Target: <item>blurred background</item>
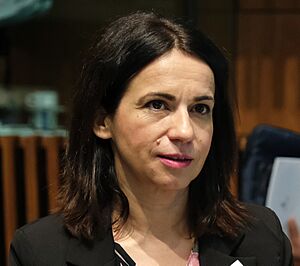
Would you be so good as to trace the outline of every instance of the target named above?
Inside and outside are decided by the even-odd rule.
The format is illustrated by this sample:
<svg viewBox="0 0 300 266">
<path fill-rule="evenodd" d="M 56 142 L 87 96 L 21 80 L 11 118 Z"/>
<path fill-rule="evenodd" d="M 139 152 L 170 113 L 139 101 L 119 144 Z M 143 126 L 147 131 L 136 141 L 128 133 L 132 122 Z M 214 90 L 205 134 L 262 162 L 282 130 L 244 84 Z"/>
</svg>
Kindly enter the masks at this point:
<svg viewBox="0 0 300 266">
<path fill-rule="evenodd" d="M 300 25 L 299 15 L 300 11 L 300 2 L 296 0 L 190 0 L 178 0 L 144 1 L 130 0 L 126 1 L 72 0 L 55 1 L 47 0 L 24 0 L 23 2 L 39 2 L 39 11 L 37 7 L 30 12 L 30 5 L 13 13 L 11 18 L 5 18 L 4 9 L 13 7 L 9 6 L 23 1 L 1 0 L 0 6 L 0 56 L 0 123 L 5 124 L 31 123 L 38 128 L 54 128 L 58 125 L 64 126 L 66 115 L 69 109 L 70 99 L 79 73 L 81 61 L 95 31 L 104 24 L 116 17 L 137 10 L 153 10 L 169 16 L 182 17 L 192 21 L 228 53 L 232 68 L 232 85 L 238 92 L 240 112 L 240 121 L 238 130 L 241 135 L 247 135 L 258 123 L 268 123 L 300 131 L 300 91 L 299 87 Z M 40 109 L 33 103 L 36 96 L 42 103 L 46 102 L 58 118 L 58 121 L 48 121 L 49 125 L 42 125 L 33 109 Z M 44 94 L 28 96 L 32 91 L 48 91 Z"/>
<path fill-rule="evenodd" d="M 263 124 L 283 128 L 298 135 L 300 129 L 300 0 L 294 0 L 129 0 L 113 0 L 109 1 L 91 0 L 0 0 L 0 163 L 0 203 L 3 207 L 0 216 L 0 254 L 7 252 L 10 240 L 15 228 L 40 216 L 47 214 L 48 210 L 55 207 L 55 198 L 61 166 L 60 160 L 63 150 L 73 89 L 76 85 L 82 60 L 96 30 L 116 17 L 138 10 L 152 10 L 171 17 L 181 17 L 192 22 L 222 48 L 230 60 L 231 72 L 230 86 L 238 92 L 239 111 L 237 129 L 241 154 L 244 150 L 249 136 L 258 125 Z M 238 195 L 239 175 L 233 183 L 233 192 Z M 0 265 L 4 264 L 4 256 L 1 256 Z"/>
</svg>

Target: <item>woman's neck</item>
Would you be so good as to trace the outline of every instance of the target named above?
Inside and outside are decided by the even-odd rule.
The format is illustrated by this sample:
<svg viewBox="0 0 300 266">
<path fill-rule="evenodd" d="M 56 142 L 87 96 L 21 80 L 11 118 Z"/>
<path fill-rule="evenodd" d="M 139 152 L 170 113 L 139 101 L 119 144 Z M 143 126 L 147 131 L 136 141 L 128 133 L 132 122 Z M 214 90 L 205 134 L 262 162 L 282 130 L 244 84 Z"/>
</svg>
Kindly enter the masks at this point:
<svg viewBox="0 0 300 266">
<path fill-rule="evenodd" d="M 195 240 L 191 237 L 187 221 L 188 189 L 177 191 L 160 191 L 149 187 L 144 190 L 137 186 L 139 189 L 136 191 L 122 186 L 122 189 L 128 199 L 130 208 L 128 220 L 122 225 L 116 223 L 114 227 L 114 238 L 126 251 L 138 265 L 185 265 L 191 252 Z"/>
<path fill-rule="evenodd" d="M 136 191 L 128 190 L 125 185 L 122 189 L 128 199 L 130 208 L 128 220 L 121 226 L 116 223 L 114 230 L 116 239 L 121 239 L 129 236 L 141 239 L 155 237 L 162 240 L 171 237 L 183 237 L 188 238 L 190 234 L 188 229 L 187 216 L 188 189 L 179 191 L 161 191 L 154 189 L 148 189 L 144 191 L 140 188 Z M 114 217 L 118 217 L 118 213 L 114 213 Z"/>
</svg>

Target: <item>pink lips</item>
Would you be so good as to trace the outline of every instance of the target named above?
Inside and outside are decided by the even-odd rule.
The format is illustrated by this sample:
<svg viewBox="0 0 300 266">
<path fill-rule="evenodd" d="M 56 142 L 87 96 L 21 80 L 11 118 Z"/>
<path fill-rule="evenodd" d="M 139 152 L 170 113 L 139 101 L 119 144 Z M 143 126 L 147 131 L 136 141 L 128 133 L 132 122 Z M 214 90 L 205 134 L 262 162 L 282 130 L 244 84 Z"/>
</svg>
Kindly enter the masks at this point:
<svg viewBox="0 0 300 266">
<path fill-rule="evenodd" d="M 192 157 L 187 155 L 181 154 L 160 154 L 158 157 L 163 164 L 171 168 L 183 168 L 188 167 L 191 163 L 193 159 Z"/>
</svg>

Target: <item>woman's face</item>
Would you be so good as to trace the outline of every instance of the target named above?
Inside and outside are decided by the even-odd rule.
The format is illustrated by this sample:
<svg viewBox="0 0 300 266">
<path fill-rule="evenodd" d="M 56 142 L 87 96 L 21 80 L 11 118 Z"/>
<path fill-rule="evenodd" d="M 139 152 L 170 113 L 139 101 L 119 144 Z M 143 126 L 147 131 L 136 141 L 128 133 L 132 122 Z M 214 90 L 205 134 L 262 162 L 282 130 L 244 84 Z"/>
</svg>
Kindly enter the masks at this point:
<svg viewBox="0 0 300 266">
<path fill-rule="evenodd" d="M 213 72 L 207 64 L 200 60 L 174 49 L 150 64 L 132 79 L 118 107 L 114 116 L 105 118 L 105 138 L 111 138 L 115 161 L 116 172 L 121 185 L 125 182 L 132 187 L 139 188 L 152 186 L 162 190 L 175 190 L 186 189 L 192 180 L 197 177 L 203 166 L 210 148 L 213 131 L 212 111 L 214 104 L 214 94 L 215 86 Z M 95 128 L 95 134 L 102 138 L 101 132 Z"/>
</svg>

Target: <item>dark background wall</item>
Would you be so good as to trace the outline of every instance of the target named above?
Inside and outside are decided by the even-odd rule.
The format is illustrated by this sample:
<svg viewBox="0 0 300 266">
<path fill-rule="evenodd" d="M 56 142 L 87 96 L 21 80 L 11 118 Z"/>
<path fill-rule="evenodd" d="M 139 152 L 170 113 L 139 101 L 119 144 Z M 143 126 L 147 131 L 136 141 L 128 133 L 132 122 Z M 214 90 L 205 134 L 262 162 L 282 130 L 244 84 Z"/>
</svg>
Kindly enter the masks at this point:
<svg viewBox="0 0 300 266">
<path fill-rule="evenodd" d="M 203 1 L 166 0 L 162 1 L 141 1 L 133 0 L 129 1 L 67 0 L 60 1 L 56 0 L 52 8 L 47 14 L 25 22 L 3 28 L 10 49 L 7 62 L 0 63 L 0 82 L 5 79 L 8 83 L 13 85 L 50 87 L 59 91 L 62 104 L 68 105 L 70 97 L 78 75 L 81 61 L 95 31 L 104 24 L 116 17 L 138 10 L 152 10 L 169 16 L 182 17 L 192 20 L 221 45 L 231 50 L 232 42 L 232 1 L 212 1 L 208 4 Z M 8 73 L 4 68 L 9 67 Z"/>
<path fill-rule="evenodd" d="M 241 135 L 247 135 L 258 123 L 268 123 L 300 131 L 300 83 L 299 79 L 300 67 L 299 59 L 300 55 L 300 2 L 296 0 L 195 0 L 160 0 L 144 1 L 132 0 L 128 1 L 68 0 L 54 0 L 53 7 L 47 14 L 22 23 L 0 28 L 10 49 L 7 57 L 0 56 L 0 83 L 5 82 L 14 85 L 53 88 L 59 92 L 61 103 L 69 107 L 70 100 L 80 69 L 81 61 L 95 31 L 104 24 L 116 17 L 138 10 L 153 10 L 166 15 L 190 19 L 222 48 L 227 51 L 231 63 L 232 73 L 230 86 L 237 88 L 240 111 L 240 121 L 238 130 Z"/>
</svg>

